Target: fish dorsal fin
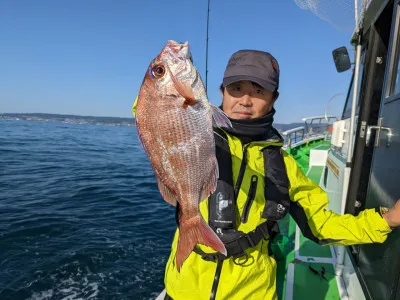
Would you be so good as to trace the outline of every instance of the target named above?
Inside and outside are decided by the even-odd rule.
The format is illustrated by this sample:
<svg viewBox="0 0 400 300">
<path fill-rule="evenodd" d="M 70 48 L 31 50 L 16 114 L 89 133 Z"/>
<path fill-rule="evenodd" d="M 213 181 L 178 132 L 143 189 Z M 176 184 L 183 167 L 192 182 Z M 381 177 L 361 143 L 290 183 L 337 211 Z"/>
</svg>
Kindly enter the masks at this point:
<svg viewBox="0 0 400 300">
<path fill-rule="evenodd" d="M 172 206 L 176 206 L 177 202 L 177 198 L 175 194 L 161 181 L 160 177 L 156 174 L 155 175 L 159 190 L 165 201 L 172 205 Z"/>
<path fill-rule="evenodd" d="M 213 105 L 211 105 L 213 116 L 216 126 L 221 127 L 228 128 L 232 128 L 232 125 L 229 119 L 225 113 L 220 109 L 217 107 Z"/>
</svg>

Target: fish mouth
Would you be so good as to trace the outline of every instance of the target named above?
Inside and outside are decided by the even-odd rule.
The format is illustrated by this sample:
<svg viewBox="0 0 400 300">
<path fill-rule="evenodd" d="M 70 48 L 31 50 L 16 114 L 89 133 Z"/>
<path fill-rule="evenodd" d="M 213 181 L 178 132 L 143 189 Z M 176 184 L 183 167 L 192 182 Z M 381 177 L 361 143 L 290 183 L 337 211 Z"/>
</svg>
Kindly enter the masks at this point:
<svg viewBox="0 0 400 300">
<path fill-rule="evenodd" d="M 168 40 L 164 47 L 157 56 L 152 62 L 152 65 L 169 62 L 170 65 L 175 65 L 179 64 L 180 65 L 184 62 L 190 61 L 193 62 L 191 54 L 189 48 L 189 42 L 180 43 L 173 40 Z"/>
<path fill-rule="evenodd" d="M 192 60 L 192 58 L 189 49 L 189 45 L 188 41 L 184 42 L 185 43 L 180 43 L 173 40 L 168 40 L 168 41 L 165 47 L 165 50 L 180 60 L 184 60 L 188 59 Z"/>
<path fill-rule="evenodd" d="M 156 79 L 164 77 L 164 74 L 167 74 L 167 84 L 171 80 L 175 88 L 177 93 L 174 92 L 174 95 L 178 96 L 178 94 L 186 99 L 184 105 L 184 106 L 196 104 L 195 97 L 193 91 L 193 85 L 197 82 L 198 73 L 192 62 L 191 55 L 189 48 L 189 41 L 182 43 L 172 40 L 168 40 L 166 44 L 159 54 L 151 63 L 150 72 L 156 72 L 152 78 Z M 159 68 L 166 71 L 159 73 L 157 68 Z"/>
<path fill-rule="evenodd" d="M 191 85 L 197 80 L 197 72 L 195 67 L 194 67 L 188 41 L 184 42 L 184 43 L 173 40 L 168 40 L 166 44 L 158 56 L 155 61 L 163 64 L 171 75 L 173 75 L 177 81 L 183 80 L 186 84 Z"/>
</svg>

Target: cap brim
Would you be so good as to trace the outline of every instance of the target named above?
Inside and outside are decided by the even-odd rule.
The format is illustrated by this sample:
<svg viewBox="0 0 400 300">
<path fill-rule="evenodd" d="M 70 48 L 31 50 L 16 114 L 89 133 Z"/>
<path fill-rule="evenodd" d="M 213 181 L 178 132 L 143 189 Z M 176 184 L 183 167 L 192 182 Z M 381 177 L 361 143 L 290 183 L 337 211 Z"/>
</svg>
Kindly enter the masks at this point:
<svg viewBox="0 0 400 300">
<path fill-rule="evenodd" d="M 242 75 L 244 76 L 236 75 L 238 76 L 234 76 L 228 77 L 223 79 L 223 87 L 225 87 L 233 83 L 240 81 L 247 80 L 255 83 L 259 85 L 268 91 L 273 92 L 276 90 L 276 86 L 275 85 L 268 82 L 259 78 L 250 76 Z"/>
</svg>

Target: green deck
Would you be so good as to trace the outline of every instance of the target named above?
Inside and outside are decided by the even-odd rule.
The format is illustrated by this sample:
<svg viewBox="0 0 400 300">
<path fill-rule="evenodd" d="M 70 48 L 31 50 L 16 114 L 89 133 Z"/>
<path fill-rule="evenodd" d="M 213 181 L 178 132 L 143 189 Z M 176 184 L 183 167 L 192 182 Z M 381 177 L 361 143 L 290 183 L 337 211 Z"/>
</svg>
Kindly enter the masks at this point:
<svg viewBox="0 0 400 300">
<path fill-rule="evenodd" d="M 312 166 L 311 169 L 309 169 L 307 173 L 306 173 L 308 177 L 316 183 L 319 184 L 320 178 L 322 174 L 323 170 L 324 167 L 320 166 Z"/>
<path fill-rule="evenodd" d="M 293 156 L 296 160 L 296 161 L 305 174 L 307 173 L 309 166 L 309 162 L 310 150 L 313 149 L 325 150 L 329 149 L 331 143 L 323 140 L 315 140 L 292 149 L 287 149 L 287 152 Z"/>
<path fill-rule="evenodd" d="M 330 247 L 323 247 L 303 237 L 299 229 L 296 230 L 296 224 L 291 217 L 287 217 L 280 222 L 281 233 L 274 242 L 273 248 L 277 262 L 278 267 L 277 274 L 277 290 L 279 299 L 295 300 L 306 299 L 340 299 L 337 282 L 334 272 L 334 265 L 328 261 L 332 258 Z M 303 172 L 311 179 L 318 184 L 324 167 L 314 166 L 309 170 L 309 165 L 310 149 L 316 149 L 325 150 L 329 149 L 329 143 L 321 140 L 319 141 L 314 141 L 296 148 L 287 150 L 287 152 L 293 155 Z M 310 266 L 315 270 L 320 271 L 325 268 L 325 275 L 326 280 L 315 274 L 310 270 Z M 299 242 L 297 255 L 295 250 L 296 238 L 296 231 L 299 236 L 298 240 Z M 286 246 L 277 247 L 278 243 Z M 288 238 L 284 241 L 279 240 Z"/>
</svg>

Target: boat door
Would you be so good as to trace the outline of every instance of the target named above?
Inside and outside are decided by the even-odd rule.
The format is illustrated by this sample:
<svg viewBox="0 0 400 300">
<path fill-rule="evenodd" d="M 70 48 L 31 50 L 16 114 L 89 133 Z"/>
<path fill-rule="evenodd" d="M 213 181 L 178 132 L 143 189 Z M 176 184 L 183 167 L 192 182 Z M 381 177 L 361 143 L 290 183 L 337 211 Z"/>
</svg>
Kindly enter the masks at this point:
<svg viewBox="0 0 400 300">
<path fill-rule="evenodd" d="M 391 39 L 386 67 L 384 84 L 379 115 L 378 124 L 368 124 L 366 139 L 367 147 L 374 147 L 372 163 L 367 190 L 366 207 L 370 208 L 382 206 L 391 208 L 400 197 L 400 61 L 400 36 L 399 32 L 400 16 L 400 0 L 395 0 L 391 33 Z M 365 288 L 366 295 L 373 299 L 400 299 L 400 230 L 396 229 L 388 237 L 385 243 L 360 246 L 357 258 L 357 267 Z"/>
</svg>

